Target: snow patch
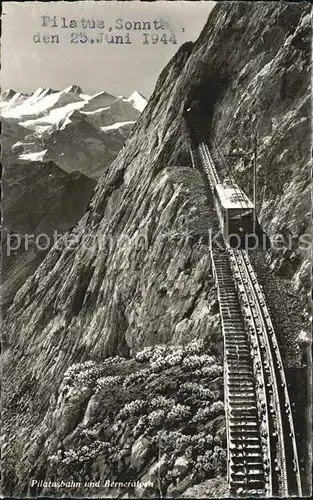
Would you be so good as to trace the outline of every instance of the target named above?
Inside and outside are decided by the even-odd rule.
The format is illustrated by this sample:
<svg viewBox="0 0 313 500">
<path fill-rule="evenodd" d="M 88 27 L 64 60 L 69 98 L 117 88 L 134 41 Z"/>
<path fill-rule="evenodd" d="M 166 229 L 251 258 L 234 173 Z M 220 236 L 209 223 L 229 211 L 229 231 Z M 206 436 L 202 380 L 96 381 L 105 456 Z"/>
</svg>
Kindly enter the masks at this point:
<svg viewBox="0 0 313 500">
<path fill-rule="evenodd" d="M 101 127 L 102 132 L 103 131 L 105 131 L 121 128 L 125 126 L 130 124 L 134 124 L 136 122 L 134 121 L 126 121 L 124 122 L 119 122 L 115 123 L 112 125 Z"/>
<path fill-rule="evenodd" d="M 33 153 L 29 153 L 21 154 L 19 157 L 20 160 L 28 161 L 33 162 L 39 161 L 43 161 L 45 155 L 47 151 L 47 149 L 41 151 Z"/>
<path fill-rule="evenodd" d="M 105 107 L 97 109 L 90 111 L 85 111 L 83 108 L 81 111 L 83 114 L 88 115 L 93 115 L 101 113 L 103 111 L 110 109 L 110 106 L 106 106 L 108 107 Z"/>
</svg>

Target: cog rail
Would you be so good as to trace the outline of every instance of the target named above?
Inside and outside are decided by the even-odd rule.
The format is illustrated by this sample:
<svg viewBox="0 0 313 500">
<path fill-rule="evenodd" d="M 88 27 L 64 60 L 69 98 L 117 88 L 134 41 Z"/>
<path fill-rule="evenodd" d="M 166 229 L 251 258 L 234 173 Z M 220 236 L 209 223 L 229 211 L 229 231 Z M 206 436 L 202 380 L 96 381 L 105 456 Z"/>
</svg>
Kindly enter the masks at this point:
<svg viewBox="0 0 313 500">
<path fill-rule="evenodd" d="M 229 485 L 232 492 L 240 495 L 273 496 L 302 496 L 300 474 L 294 428 L 285 375 L 278 344 L 264 295 L 246 251 L 231 249 L 224 241 L 224 250 L 218 252 L 211 248 L 212 264 L 217 283 L 221 321 L 224 341 L 224 359 L 225 405 L 228 447 L 227 452 Z M 212 192 L 220 181 L 210 151 L 199 133 L 196 154 L 192 154 L 193 165 L 198 165 L 207 175 Z"/>
<path fill-rule="evenodd" d="M 301 482 L 294 428 L 285 375 L 278 344 L 263 292 L 259 284 L 254 270 L 247 253 L 245 250 L 229 250 L 231 264 L 242 308 L 245 313 L 246 328 L 250 333 L 250 341 L 253 347 L 258 343 L 261 353 L 262 362 L 264 369 L 264 380 L 266 384 L 267 401 L 269 412 L 271 433 L 270 438 L 270 447 L 272 451 L 272 463 L 273 485 L 274 494 L 278 494 L 282 496 L 301 495 Z M 247 303 L 252 308 L 254 325 L 247 314 Z M 259 375 L 256 370 L 255 377 Z"/>
</svg>

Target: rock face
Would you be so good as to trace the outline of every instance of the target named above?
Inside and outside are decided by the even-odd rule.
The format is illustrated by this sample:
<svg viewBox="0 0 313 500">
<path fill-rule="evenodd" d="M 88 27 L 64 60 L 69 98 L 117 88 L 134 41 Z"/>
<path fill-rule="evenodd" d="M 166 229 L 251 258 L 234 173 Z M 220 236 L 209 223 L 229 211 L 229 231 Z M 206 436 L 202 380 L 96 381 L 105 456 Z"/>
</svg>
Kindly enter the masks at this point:
<svg viewBox="0 0 313 500">
<path fill-rule="evenodd" d="M 272 270 L 289 279 L 294 293 L 300 293 L 309 307 L 306 294 L 310 292 L 309 273 L 310 250 L 309 243 L 312 239 L 311 219 L 310 132 L 309 120 L 310 114 L 310 11 L 297 6 L 285 4 L 284 9 L 278 9 L 274 2 L 267 6 L 267 14 L 272 19 L 270 24 L 260 19 L 257 10 L 252 10 L 247 26 L 239 22 L 234 30 L 236 43 L 245 44 L 248 57 L 243 57 L 240 62 L 233 57 L 223 72 L 231 81 L 224 89 L 223 96 L 214 107 L 211 120 L 212 140 L 226 154 L 243 151 L 249 155 L 233 160 L 236 178 L 252 198 L 252 153 L 256 130 L 258 133 L 257 158 L 257 209 L 260 222 L 273 243 L 280 234 L 280 241 L 269 257 Z M 272 37 L 272 27 L 276 25 L 276 36 Z M 238 13 L 245 7 L 237 5 Z"/>
<path fill-rule="evenodd" d="M 51 162 L 30 162 L 26 164 L 13 164 L 5 168 L 2 185 L 3 193 L 3 218 L 6 229 L 3 241 L 3 246 L 1 298 L 2 306 L 5 310 L 11 302 L 17 290 L 23 285 L 27 278 L 35 271 L 55 242 L 83 216 L 89 202 L 96 183 L 95 181 L 78 172 L 66 173 Z"/>
<path fill-rule="evenodd" d="M 309 7 L 303 4 L 222 2 L 215 7 L 197 42 L 184 44 L 161 74 L 149 103 L 117 158 L 100 180 L 87 212 L 77 225 L 57 243 L 17 295 L 8 312 L 5 326 L 8 347 L 4 354 L 4 417 L 3 486 L 5 495 L 56 495 L 48 482 L 60 476 L 78 482 L 101 480 L 101 489 L 96 491 L 79 485 L 70 490 L 73 496 L 126 494 L 117 481 L 153 476 L 154 467 L 167 452 L 167 466 L 143 494 L 158 496 L 179 488 L 180 480 L 186 489 L 201 481 L 215 477 L 225 478 L 225 441 L 220 377 L 222 373 L 221 340 L 216 297 L 209 256 L 208 232 L 212 224 L 212 213 L 208 207 L 205 178 L 187 163 L 188 151 L 183 116 L 186 105 L 195 98 L 201 101 L 209 141 L 213 137 L 226 149 L 233 140 L 247 136 L 252 114 L 257 110 L 262 119 L 259 132 L 261 145 L 259 169 L 263 179 L 259 196 L 260 219 L 268 232 L 272 232 L 268 207 L 277 214 L 275 229 L 286 222 L 287 213 L 295 222 L 306 209 L 305 191 L 290 203 L 284 191 L 291 186 L 306 185 L 307 151 L 298 130 L 308 126 L 307 88 L 309 84 L 306 35 Z M 142 434 L 150 443 L 140 462 L 140 474 L 129 468 L 134 443 Z M 301 75 L 303 86 L 294 95 L 288 88 L 293 78 L 286 77 L 285 93 L 272 93 L 283 67 L 285 74 Z M 288 132 L 288 143 L 294 147 L 279 159 L 285 148 L 283 141 L 278 141 L 269 122 L 275 118 L 284 123 L 277 133 Z M 224 487 L 216 480 L 195 491 L 220 492 Z M 180 435 L 165 436 L 166 450 L 158 430 L 172 431 L 172 423 Z M 185 465 L 179 481 L 173 472 L 177 460 Z M 239 161 L 235 167 L 242 181 L 247 173 Z M 47 482 L 29 489 L 29 477 Z M 134 486 L 126 486 L 128 495 L 134 495 Z M 157 344 L 168 344 L 146 351 L 141 350 Z M 280 206 L 283 198 L 288 204 L 288 210 Z M 111 478 L 117 482 L 111 486 L 104 482 Z M 277 174 L 278 183 L 273 181 L 273 172 Z M 301 256 L 298 271 L 305 259 Z"/>
</svg>

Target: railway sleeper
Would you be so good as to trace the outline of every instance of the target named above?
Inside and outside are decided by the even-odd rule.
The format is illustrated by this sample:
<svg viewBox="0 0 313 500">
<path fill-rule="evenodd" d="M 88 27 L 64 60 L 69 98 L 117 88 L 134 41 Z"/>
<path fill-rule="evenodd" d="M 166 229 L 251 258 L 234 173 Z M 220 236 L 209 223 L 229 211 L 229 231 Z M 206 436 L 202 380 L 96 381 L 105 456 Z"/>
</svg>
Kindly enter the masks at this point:
<svg viewBox="0 0 313 500">
<path fill-rule="evenodd" d="M 254 454 L 256 455 L 232 455 L 230 458 L 230 463 L 233 467 L 239 465 L 237 466 L 242 466 L 242 464 L 245 464 L 245 466 L 253 466 L 257 467 L 262 466 L 263 468 L 263 463 L 259 454 Z"/>
<path fill-rule="evenodd" d="M 257 463 L 262 462 L 262 457 L 261 453 L 248 452 L 244 452 L 241 450 L 232 450 L 232 452 L 230 460 L 237 464 L 245 462 L 246 463 L 254 462 Z"/>
<path fill-rule="evenodd" d="M 253 491 L 257 490 L 262 489 L 264 490 L 265 484 L 265 479 L 257 478 L 249 478 L 243 479 L 240 477 L 233 480 L 232 479 L 230 486 L 231 490 L 238 490 L 242 489 L 244 495 L 244 491 L 249 494 Z"/>
<path fill-rule="evenodd" d="M 253 414 L 244 415 L 242 416 L 238 411 L 237 415 L 236 413 L 232 415 L 231 419 L 235 422 L 233 423 L 240 422 L 255 422 L 257 426 L 258 424 L 258 422 L 255 415 Z"/>
<path fill-rule="evenodd" d="M 264 473 L 263 469 L 253 469 L 244 471 L 243 470 L 239 470 L 236 472 L 234 472 L 230 475 L 235 479 L 237 479 L 241 477 L 245 476 L 249 479 L 260 480 L 264 479 Z"/>
<path fill-rule="evenodd" d="M 233 380 L 247 380 L 252 381 L 254 380 L 252 371 L 251 370 L 247 370 L 246 373 L 239 373 L 238 371 L 234 371 L 233 369 L 230 370 L 231 367 L 229 366 L 227 370 L 229 375 L 229 378 Z M 235 365 L 233 364 L 232 369 Z"/>
<path fill-rule="evenodd" d="M 222 310 L 222 314 L 226 313 L 226 315 L 230 312 L 232 313 L 231 318 L 223 318 L 223 322 L 225 323 L 230 322 L 235 325 L 235 324 L 239 325 L 243 325 L 242 319 L 240 315 L 240 314 L 237 313 L 237 308 L 236 311 L 230 311 L 232 310 L 228 307 L 224 306 L 223 308 L 223 305 L 220 309 Z"/>
<path fill-rule="evenodd" d="M 248 394 L 243 393 L 238 395 L 237 395 L 229 398 L 229 403 L 232 407 L 238 405 L 242 404 L 244 405 L 248 405 L 256 407 L 255 399 L 254 396 L 252 396 Z"/>
<path fill-rule="evenodd" d="M 244 375 L 244 376 L 241 374 L 232 373 L 231 376 L 229 373 L 228 376 L 229 380 L 229 384 L 237 383 L 241 383 L 249 382 L 253 383 L 254 380 L 252 374 Z"/>
<path fill-rule="evenodd" d="M 250 363 L 251 365 L 251 358 L 250 353 L 244 346 L 242 349 L 238 349 L 234 347 L 230 347 L 226 346 L 226 352 L 228 359 L 233 359 L 234 356 L 237 359 L 241 357 L 242 356 L 245 360 L 248 359 Z"/>
<path fill-rule="evenodd" d="M 241 369 L 237 368 L 238 367 L 234 364 L 236 363 L 233 363 L 229 365 L 228 373 L 232 375 L 232 374 L 237 375 L 235 374 L 242 375 L 250 375 L 252 376 L 251 370 L 248 369 L 248 367 L 241 367 Z"/>
<path fill-rule="evenodd" d="M 248 401 L 250 402 L 251 401 L 256 405 L 254 392 L 245 390 L 241 390 L 241 391 L 235 394 L 231 394 L 229 395 L 230 401 L 236 401 L 241 400 L 246 402 Z"/>
<path fill-rule="evenodd" d="M 231 482 L 234 486 L 234 484 L 238 484 L 240 483 L 242 485 L 249 483 L 251 486 L 251 483 L 259 483 L 261 488 L 261 484 L 264 484 L 264 474 L 262 475 L 258 475 L 255 477 L 254 478 L 252 474 L 250 477 L 248 476 L 245 477 L 243 474 L 238 473 L 233 478 Z"/>
<path fill-rule="evenodd" d="M 250 354 L 250 352 L 247 343 L 242 339 L 238 339 L 238 343 L 237 343 L 233 341 L 229 341 L 229 343 L 226 342 L 226 348 L 231 351 L 238 352 L 245 352 Z M 241 340 L 241 344 L 240 342 Z"/>
<path fill-rule="evenodd" d="M 250 420 L 241 419 L 243 420 L 236 420 L 235 422 L 231 421 L 230 424 L 230 428 L 235 427 L 239 427 L 243 429 L 250 428 L 254 428 L 258 429 L 258 424 L 254 419 L 249 421 Z"/>
<path fill-rule="evenodd" d="M 234 342 L 233 343 L 229 342 L 226 342 L 226 347 L 229 351 L 236 352 L 243 352 L 251 354 L 247 344 L 242 340 L 239 346 L 238 343 Z"/>
<path fill-rule="evenodd" d="M 244 394 L 249 393 L 249 394 L 254 396 L 254 389 L 252 384 L 247 385 L 241 384 L 240 383 L 239 379 L 237 384 L 229 384 L 229 394 L 230 396 L 236 393 L 236 395 Z"/>
<path fill-rule="evenodd" d="M 249 416 L 253 417 L 253 418 L 257 419 L 258 415 L 257 413 L 257 409 L 255 407 L 253 408 L 242 408 L 234 407 L 230 409 L 231 417 L 229 418 L 246 418 Z"/>
<path fill-rule="evenodd" d="M 245 372 L 252 373 L 252 369 L 250 357 L 247 361 L 247 359 L 241 361 L 243 362 L 239 363 L 238 362 L 236 357 L 236 360 L 230 359 L 228 361 L 229 371 L 231 374 L 234 370 L 234 368 L 238 368 L 237 373 L 243 373 Z"/>
<path fill-rule="evenodd" d="M 252 453 L 258 453 L 260 457 L 261 455 L 261 447 L 259 443 L 259 442 L 243 443 L 235 443 L 232 439 L 230 445 L 231 449 L 236 449 L 241 451 L 245 453 L 251 452 Z"/>
<path fill-rule="evenodd" d="M 241 371 L 249 370 L 252 372 L 251 358 L 243 360 L 242 359 L 242 363 L 238 364 L 238 360 L 237 362 L 237 364 L 241 369 L 242 367 Z M 232 359 L 228 359 L 229 363 L 228 364 L 232 366 L 236 366 L 236 362 Z M 239 357 L 235 358 L 238 359 L 238 358 Z"/>
<path fill-rule="evenodd" d="M 238 338 L 238 343 L 239 345 L 240 340 L 242 345 L 247 345 L 247 342 L 243 335 L 241 336 L 240 336 L 242 329 L 241 325 L 237 327 L 232 324 L 228 324 L 224 322 L 223 329 L 225 338 L 229 340 L 230 341 L 234 342 L 235 339 Z"/>
<path fill-rule="evenodd" d="M 258 430 L 253 430 L 253 429 L 249 431 L 240 429 L 241 430 L 234 431 L 236 430 L 230 430 L 230 440 L 234 443 L 236 443 L 242 445 L 242 446 L 259 445 L 260 443 Z"/>
<path fill-rule="evenodd" d="M 247 346 L 249 345 L 246 337 L 244 333 L 239 332 L 238 334 L 238 332 L 229 338 L 227 336 L 226 340 L 226 344 L 228 345 L 235 346 Z"/>
<path fill-rule="evenodd" d="M 247 463 L 246 461 L 242 461 L 237 463 L 231 463 L 232 469 L 232 471 L 236 472 L 236 471 L 240 472 L 243 470 L 248 470 L 252 471 L 263 472 L 264 470 L 262 461 L 259 460 L 258 462 L 256 461 Z"/>
<path fill-rule="evenodd" d="M 238 366 L 238 373 L 242 373 L 244 371 L 249 371 L 250 358 L 246 356 L 241 356 L 237 354 L 227 354 L 228 366 L 231 374 Z"/>
<path fill-rule="evenodd" d="M 226 346 L 228 349 L 241 350 L 245 350 L 250 353 L 248 345 L 245 339 L 243 338 L 238 338 L 236 342 L 236 339 L 226 339 Z"/>
<path fill-rule="evenodd" d="M 229 352 L 227 349 L 227 356 L 228 360 L 238 360 L 243 361 L 250 360 L 250 354 L 249 352 L 245 352 L 233 351 Z"/>
<path fill-rule="evenodd" d="M 228 331 L 233 332 L 229 335 L 226 335 L 226 339 L 230 342 L 238 343 L 237 342 L 237 341 L 243 343 L 248 344 L 248 341 L 241 321 L 236 324 L 234 324 L 233 320 L 229 320 L 225 319 L 223 321 L 223 327 L 224 331 Z"/>
<path fill-rule="evenodd" d="M 234 408 L 245 410 L 256 409 L 255 401 L 253 399 L 252 401 L 248 400 L 240 399 L 242 400 L 234 401 L 230 401 L 230 405 L 233 409 Z"/>
<path fill-rule="evenodd" d="M 260 482 L 258 483 L 263 484 L 265 480 L 263 472 L 256 474 L 250 473 L 252 474 L 242 472 L 238 472 L 238 473 L 232 475 L 232 484 L 239 482 L 243 481 L 241 482 L 251 485 L 251 483 L 253 483 Z"/>
<path fill-rule="evenodd" d="M 234 335 L 238 336 L 238 341 L 241 337 L 241 340 L 246 340 L 245 332 L 244 327 L 242 321 L 243 320 L 239 317 L 235 319 L 233 314 L 228 314 L 229 311 L 227 309 L 227 316 L 229 316 L 229 318 L 226 317 L 226 314 L 224 314 L 223 319 L 223 327 L 226 328 L 230 328 L 235 332 Z"/>
<path fill-rule="evenodd" d="M 237 297 L 236 296 L 232 297 L 227 296 L 223 299 L 222 297 L 220 305 L 222 309 L 223 308 L 228 308 L 233 307 L 236 312 L 238 312 L 238 306 L 239 306 Z M 225 280 L 224 283 L 225 285 Z"/>
<path fill-rule="evenodd" d="M 230 431 L 230 437 L 232 442 L 240 443 L 243 447 L 249 446 L 251 445 L 260 447 L 260 440 L 259 433 L 253 429 L 250 433 L 249 431 L 240 429 L 242 430 L 234 431 L 235 430 Z"/>
</svg>

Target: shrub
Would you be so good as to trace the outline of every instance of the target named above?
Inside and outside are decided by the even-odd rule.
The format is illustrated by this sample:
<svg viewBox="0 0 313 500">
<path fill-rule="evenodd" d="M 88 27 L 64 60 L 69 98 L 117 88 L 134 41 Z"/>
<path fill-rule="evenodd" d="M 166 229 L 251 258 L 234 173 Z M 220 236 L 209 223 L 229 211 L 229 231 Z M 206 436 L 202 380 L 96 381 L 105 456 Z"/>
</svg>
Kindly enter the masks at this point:
<svg viewBox="0 0 313 500">
<path fill-rule="evenodd" d="M 199 402 L 199 399 L 207 401 L 210 401 L 214 399 L 215 394 L 209 389 L 198 383 L 192 382 L 186 382 L 181 385 L 179 393 L 187 394 L 191 395 L 195 397 L 195 402 Z"/>
<path fill-rule="evenodd" d="M 125 405 L 119 412 L 117 416 L 117 418 L 125 419 L 131 416 L 140 415 L 145 410 L 147 406 L 147 402 L 143 400 L 139 400 L 137 399 Z"/>
<path fill-rule="evenodd" d="M 97 364 L 93 361 L 87 361 L 83 363 L 77 363 L 70 366 L 67 370 L 64 375 L 63 382 L 63 390 L 77 383 L 82 384 L 87 384 L 89 385 L 95 382 L 96 379 L 100 377 L 104 369 L 111 365 L 120 363 L 126 360 L 124 358 L 117 356 L 105 360 L 101 363 Z"/>
<path fill-rule="evenodd" d="M 151 369 L 149 368 L 145 368 L 140 370 L 125 377 L 124 381 L 123 382 L 123 386 L 126 387 L 130 384 L 136 382 L 140 382 L 145 380 L 151 373 Z"/>
<path fill-rule="evenodd" d="M 221 401 L 215 401 L 210 408 L 211 412 L 211 416 L 216 416 L 223 413 L 224 411 L 224 403 Z"/>
<path fill-rule="evenodd" d="M 183 405 L 179 404 L 175 404 L 170 411 L 167 416 L 167 421 L 177 420 L 181 420 L 189 417 L 191 413 L 191 408 L 188 406 Z"/>
<path fill-rule="evenodd" d="M 157 396 L 151 400 L 149 404 L 150 408 L 157 408 L 162 409 L 160 408 L 166 409 L 170 408 L 175 405 L 175 400 L 172 398 L 167 398 L 163 396 Z"/>
<path fill-rule="evenodd" d="M 209 366 L 213 364 L 216 361 L 214 357 L 205 354 L 199 355 L 200 354 L 195 354 L 185 358 L 183 361 L 183 365 L 189 368 L 200 368 L 204 366 Z"/>
<path fill-rule="evenodd" d="M 59 449 L 56 455 L 52 455 L 48 457 L 48 461 L 52 464 L 60 463 L 65 464 L 69 464 L 75 462 L 86 462 L 95 458 L 101 451 L 105 450 L 111 452 L 112 450 L 111 444 L 108 442 L 103 442 L 97 440 L 88 446 L 86 445 L 77 450 L 73 449 L 68 450 L 63 453 Z"/>
<path fill-rule="evenodd" d="M 106 387 L 113 387 L 119 384 L 123 380 L 123 376 L 105 376 L 107 377 L 103 377 L 97 380 L 96 385 L 96 390 L 98 390 L 98 391 Z"/>
<path fill-rule="evenodd" d="M 223 368 L 214 363 L 210 366 L 203 366 L 201 369 L 202 374 L 207 377 L 211 378 L 212 380 L 222 375 L 223 375 Z"/>
<path fill-rule="evenodd" d="M 184 352 L 187 354 L 197 354 L 201 353 L 204 349 L 205 347 L 205 343 L 203 339 L 198 339 L 192 341 L 186 345 L 184 347 Z"/>
<path fill-rule="evenodd" d="M 164 422 L 165 418 L 165 414 L 164 410 L 155 410 L 150 413 L 147 418 L 149 426 L 152 427 L 158 426 Z"/>
</svg>

